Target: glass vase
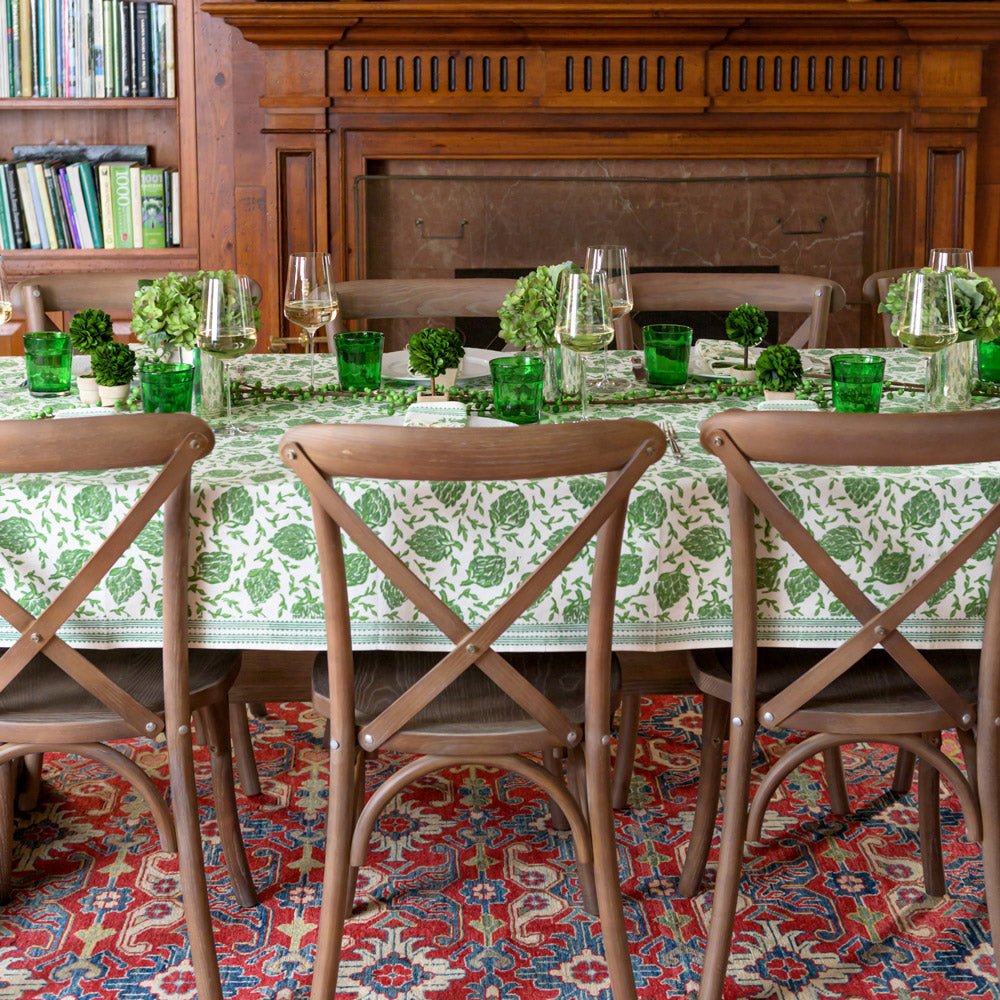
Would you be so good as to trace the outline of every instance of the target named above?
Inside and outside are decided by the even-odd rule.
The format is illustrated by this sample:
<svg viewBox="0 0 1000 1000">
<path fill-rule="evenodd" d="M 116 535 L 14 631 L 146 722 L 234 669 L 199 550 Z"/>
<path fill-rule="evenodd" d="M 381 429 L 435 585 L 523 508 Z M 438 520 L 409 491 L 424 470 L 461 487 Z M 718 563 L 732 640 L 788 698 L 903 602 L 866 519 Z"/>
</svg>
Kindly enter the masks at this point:
<svg viewBox="0 0 1000 1000">
<path fill-rule="evenodd" d="M 225 367 L 221 361 L 194 348 L 193 352 L 194 376 L 194 412 L 205 420 L 221 418 L 226 410 L 225 377 Z"/>
<path fill-rule="evenodd" d="M 560 347 L 556 346 L 542 349 L 533 353 L 541 357 L 544 363 L 543 398 L 547 403 L 556 402 L 562 394 L 562 360 Z"/>
<path fill-rule="evenodd" d="M 927 408 L 932 411 L 954 411 L 970 409 L 972 400 L 972 386 L 976 373 L 976 341 L 971 340 L 959 342 L 935 353 L 929 358 L 927 393 Z"/>
</svg>

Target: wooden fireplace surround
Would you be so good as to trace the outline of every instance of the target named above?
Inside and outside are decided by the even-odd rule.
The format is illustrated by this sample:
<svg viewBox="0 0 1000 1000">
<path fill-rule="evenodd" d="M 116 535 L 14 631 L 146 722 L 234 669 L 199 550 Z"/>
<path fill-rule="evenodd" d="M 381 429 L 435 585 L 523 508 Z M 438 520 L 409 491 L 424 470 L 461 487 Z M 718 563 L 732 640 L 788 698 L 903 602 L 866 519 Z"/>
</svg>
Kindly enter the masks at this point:
<svg viewBox="0 0 1000 1000">
<path fill-rule="evenodd" d="M 237 261 L 264 285 L 267 329 L 279 326 L 284 262 L 290 249 L 333 248 L 341 278 L 353 274 L 353 182 L 373 161 L 418 159 L 731 158 L 862 159 L 891 178 L 893 195 L 887 227 L 891 258 L 880 265 L 923 261 L 931 245 L 974 245 L 979 122 L 986 103 L 984 53 L 1000 39 L 1000 4 L 985 2 L 850 2 L 846 0 L 742 0 L 738 2 L 569 2 L 526 0 L 478 3 L 459 0 L 370 2 L 296 0 L 210 1 L 201 7 L 232 25 L 261 50 L 263 127 L 259 155 L 266 204 L 267 240 L 253 248 L 237 248 Z"/>
</svg>

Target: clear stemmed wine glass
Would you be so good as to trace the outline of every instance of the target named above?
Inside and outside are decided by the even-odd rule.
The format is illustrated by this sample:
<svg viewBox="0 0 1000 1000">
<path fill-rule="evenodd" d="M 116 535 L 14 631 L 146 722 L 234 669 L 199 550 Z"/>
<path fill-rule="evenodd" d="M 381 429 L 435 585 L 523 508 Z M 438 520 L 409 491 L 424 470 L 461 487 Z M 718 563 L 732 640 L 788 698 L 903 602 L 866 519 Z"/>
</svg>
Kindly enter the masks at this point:
<svg viewBox="0 0 1000 1000">
<path fill-rule="evenodd" d="M 928 265 L 936 272 L 942 272 L 953 267 L 961 267 L 969 270 L 973 270 L 973 250 L 965 248 L 933 248 L 930 253 Z"/>
<path fill-rule="evenodd" d="M 6 275 L 2 259 L 0 259 L 0 326 L 7 323 L 10 319 L 12 313 L 11 290 Z"/>
<path fill-rule="evenodd" d="M 603 272 L 606 276 L 608 292 L 611 304 L 611 314 L 613 324 L 630 313 L 633 303 L 628 262 L 628 251 L 624 246 L 614 245 L 588 246 L 586 253 L 585 271 L 592 278 L 598 272 Z M 630 384 L 627 380 L 608 376 L 608 355 L 607 350 L 604 355 L 601 378 L 590 384 L 592 388 L 607 391 L 617 391 L 628 388 Z"/>
<path fill-rule="evenodd" d="M 898 322 L 897 335 L 900 342 L 922 353 L 926 360 L 924 408 L 928 409 L 931 356 L 956 342 L 959 334 L 955 310 L 953 274 L 946 272 L 923 273 L 919 272 L 910 272 L 903 275 L 905 295 L 902 312 Z"/>
<path fill-rule="evenodd" d="M 555 336 L 562 347 L 584 356 L 602 350 L 613 339 L 614 329 L 605 273 L 599 270 L 592 278 L 585 274 L 564 272 L 560 276 L 555 328 Z M 580 363 L 580 420 L 589 418 L 586 370 L 586 363 Z"/>
<path fill-rule="evenodd" d="M 204 279 L 197 342 L 201 351 L 220 360 L 223 364 L 226 396 L 226 417 L 224 435 L 231 436 L 247 432 L 248 428 L 235 426 L 232 421 L 231 402 L 231 388 L 228 364 L 231 359 L 247 354 L 255 347 L 257 336 L 252 286 L 248 276 L 229 273 Z"/>
<path fill-rule="evenodd" d="M 332 277 L 332 264 L 330 254 L 324 252 L 292 253 L 289 258 L 284 304 L 284 315 L 292 323 L 302 328 L 307 336 L 310 359 L 310 387 L 315 388 L 315 332 L 336 318 L 338 311 L 338 303 Z"/>
</svg>

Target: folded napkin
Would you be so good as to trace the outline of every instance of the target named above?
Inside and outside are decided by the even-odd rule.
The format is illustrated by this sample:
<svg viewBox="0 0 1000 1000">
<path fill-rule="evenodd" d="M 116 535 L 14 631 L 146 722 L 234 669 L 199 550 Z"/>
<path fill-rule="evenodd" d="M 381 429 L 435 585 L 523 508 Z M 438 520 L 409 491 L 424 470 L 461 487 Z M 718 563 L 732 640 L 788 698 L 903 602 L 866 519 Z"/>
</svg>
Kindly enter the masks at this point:
<svg viewBox="0 0 1000 1000">
<path fill-rule="evenodd" d="M 403 423 L 407 426 L 434 427 L 463 427 L 467 425 L 468 415 L 466 404 L 456 401 L 442 401 L 440 402 L 419 402 L 411 404 L 405 414 Z"/>
</svg>

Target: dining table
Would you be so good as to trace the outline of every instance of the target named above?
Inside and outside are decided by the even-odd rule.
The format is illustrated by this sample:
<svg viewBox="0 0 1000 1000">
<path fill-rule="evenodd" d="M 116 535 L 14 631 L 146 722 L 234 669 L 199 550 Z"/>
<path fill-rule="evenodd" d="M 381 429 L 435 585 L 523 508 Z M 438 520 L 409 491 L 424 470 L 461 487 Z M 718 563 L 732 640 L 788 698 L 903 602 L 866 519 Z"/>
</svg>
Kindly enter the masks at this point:
<svg viewBox="0 0 1000 1000">
<path fill-rule="evenodd" d="M 233 417 L 249 432 L 232 437 L 217 433 L 215 449 L 194 467 L 191 510 L 190 641 L 193 647 L 301 651 L 322 649 L 325 635 L 316 545 L 307 491 L 279 458 L 278 442 L 285 429 L 306 422 L 401 421 L 394 395 L 339 393 L 334 356 L 316 357 L 317 391 L 294 399 L 280 389 L 308 381 L 308 359 L 301 355 L 250 355 L 232 364 L 241 386 L 276 390 L 267 401 L 236 403 Z M 593 419 L 638 418 L 675 430 L 678 447 L 649 469 L 632 493 L 623 542 L 614 625 L 614 648 L 648 652 L 730 645 L 732 621 L 726 477 L 719 462 L 699 446 L 699 426 L 708 416 L 731 407 L 755 408 L 761 398 L 712 397 L 711 381 L 692 383 L 686 396 L 661 392 L 647 399 L 643 382 L 624 397 L 594 404 Z M 344 481 L 336 485 L 369 525 L 395 550 L 409 553 L 414 567 L 466 622 L 478 622 L 562 539 L 603 490 L 600 476 L 484 483 Z M 785 503 L 880 606 L 891 602 L 909 579 L 959 536 L 965 523 L 1000 499 L 1000 465 L 975 470 L 945 464 L 923 468 L 856 469 L 838 466 L 763 468 Z M 150 475 L 146 470 L 8 476 L 0 481 L 0 586 L 36 614 L 83 564 L 107 524 L 126 510 Z M 761 644 L 817 647 L 837 645 L 857 630 L 854 619 L 783 540 L 762 523 L 758 540 Z M 160 645 L 162 631 L 155 584 L 162 554 L 162 521 L 154 520 L 60 632 L 67 641 L 84 647 Z M 450 644 L 361 553 L 347 544 L 345 558 L 355 648 L 448 649 Z M 904 631 L 917 646 L 975 647 L 980 644 L 991 557 L 988 545 L 904 625 Z M 587 552 L 514 625 L 497 647 L 509 649 L 585 649 L 589 569 Z M 0 358 L 0 419 L 72 419 L 82 442 L 101 416 L 72 397 L 34 400 L 23 386 L 24 359 Z M 919 381 L 923 360 L 910 350 L 878 350 L 886 359 L 886 377 L 900 383 Z M 921 393 L 898 388 L 883 397 L 882 411 L 921 410 Z M 634 351 L 610 352 L 611 373 L 633 377 Z M 833 350 L 805 351 L 806 369 L 821 377 Z M 542 415 L 546 423 L 573 419 L 572 408 Z M 1000 399 L 977 396 L 975 406 L 999 407 Z M 489 379 L 473 378 L 464 389 L 488 388 Z M 494 433 L 518 435 L 520 427 L 501 424 Z M 14 638 L 6 624 L 0 627 L 0 645 Z M 385 382 L 385 388 L 407 390 L 408 382 Z"/>
</svg>

